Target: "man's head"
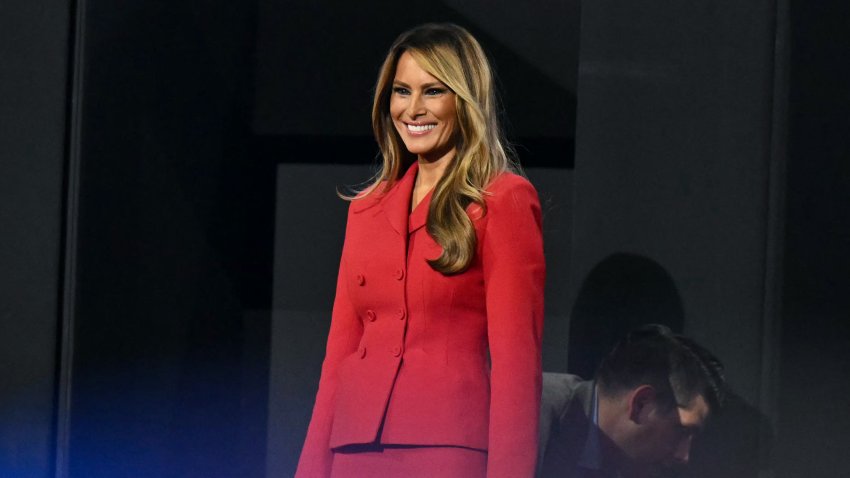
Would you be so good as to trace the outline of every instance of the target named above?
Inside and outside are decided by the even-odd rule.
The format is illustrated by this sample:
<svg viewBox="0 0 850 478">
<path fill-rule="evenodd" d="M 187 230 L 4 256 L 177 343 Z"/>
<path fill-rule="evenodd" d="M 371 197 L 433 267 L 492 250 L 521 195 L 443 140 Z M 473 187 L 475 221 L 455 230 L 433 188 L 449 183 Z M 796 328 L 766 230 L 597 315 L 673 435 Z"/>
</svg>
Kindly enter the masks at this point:
<svg viewBox="0 0 850 478">
<path fill-rule="evenodd" d="M 702 428 L 710 413 L 722 406 L 725 384 L 722 365 L 716 357 L 690 339 L 673 333 L 665 326 L 652 324 L 636 329 L 614 347 L 598 368 L 596 377 L 600 402 L 600 427 L 623 453 L 630 466 L 646 470 L 688 462 L 692 438 Z"/>
</svg>

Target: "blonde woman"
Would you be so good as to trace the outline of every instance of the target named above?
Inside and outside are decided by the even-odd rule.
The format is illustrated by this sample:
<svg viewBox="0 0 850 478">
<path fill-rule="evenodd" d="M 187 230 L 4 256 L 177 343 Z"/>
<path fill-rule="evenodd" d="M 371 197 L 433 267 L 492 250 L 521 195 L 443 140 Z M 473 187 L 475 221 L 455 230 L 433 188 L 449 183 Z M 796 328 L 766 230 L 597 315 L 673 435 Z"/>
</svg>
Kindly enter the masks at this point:
<svg viewBox="0 0 850 478">
<path fill-rule="evenodd" d="M 372 115 L 373 129 L 384 160 L 376 181 L 351 200 L 326 353 L 313 413 L 296 477 L 464 477 L 530 477 L 534 475 L 541 380 L 540 346 L 543 317 L 544 264 L 539 201 L 532 185 L 514 171 L 498 124 L 492 72 L 480 44 L 463 28 L 450 24 L 427 24 L 403 33 L 392 45 L 378 77 Z"/>
</svg>

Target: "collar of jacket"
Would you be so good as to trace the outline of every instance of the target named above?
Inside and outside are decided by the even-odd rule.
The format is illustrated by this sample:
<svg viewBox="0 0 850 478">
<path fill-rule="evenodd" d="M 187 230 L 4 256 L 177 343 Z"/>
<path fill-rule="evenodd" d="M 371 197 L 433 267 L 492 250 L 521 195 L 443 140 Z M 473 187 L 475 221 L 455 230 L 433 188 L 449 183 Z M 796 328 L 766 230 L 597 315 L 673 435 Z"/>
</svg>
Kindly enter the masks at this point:
<svg viewBox="0 0 850 478">
<path fill-rule="evenodd" d="M 598 407 L 598 398 L 596 380 L 582 382 L 575 392 L 577 400 L 573 402 L 580 407 L 581 412 L 577 409 L 574 413 L 581 413 L 581 417 L 587 424 L 584 434 L 583 446 L 579 455 L 578 466 L 586 470 L 591 470 L 599 474 L 593 476 L 620 478 L 622 475 L 616 467 L 612 453 L 616 453 L 616 446 L 603 433 L 593 415 L 594 404 Z"/>
<path fill-rule="evenodd" d="M 411 215 L 410 210 L 410 203 L 419 163 L 414 162 L 402 177 L 386 192 L 378 191 L 362 199 L 355 199 L 352 205 L 353 213 L 360 213 L 375 206 L 382 210 L 391 226 L 398 234 L 404 236 L 424 226 L 427 218 L 428 203 L 431 193 L 426 196 Z"/>
</svg>

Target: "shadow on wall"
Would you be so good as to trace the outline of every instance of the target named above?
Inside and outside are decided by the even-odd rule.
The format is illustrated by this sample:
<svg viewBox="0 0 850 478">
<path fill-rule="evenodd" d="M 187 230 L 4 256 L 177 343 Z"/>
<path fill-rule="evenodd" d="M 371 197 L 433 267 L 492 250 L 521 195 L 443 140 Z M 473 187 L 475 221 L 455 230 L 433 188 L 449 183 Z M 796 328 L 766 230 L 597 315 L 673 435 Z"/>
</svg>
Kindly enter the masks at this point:
<svg viewBox="0 0 850 478">
<path fill-rule="evenodd" d="M 568 354 L 568 368 L 570 372 L 586 378 L 593 377 L 597 365 L 614 344 L 630 330 L 642 324 L 657 323 L 666 325 L 676 332 L 681 332 L 684 321 L 684 311 L 680 295 L 671 276 L 657 263 L 645 257 L 626 253 L 618 253 L 609 256 L 593 268 L 584 281 L 579 291 L 571 313 Z"/>
<path fill-rule="evenodd" d="M 569 372 L 588 378 L 593 376 L 597 365 L 612 346 L 631 329 L 647 323 L 662 323 L 681 334 L 685 316 L 680 294 L 671 275 L 655 261 L 639 255 L 619 253 L 609 256 L 592 269 L 580 287 L 571 316 L 568 355 Z M 773 436 L 766 416 L 735 393 L 730 391 L 722 412 L 713 416 L 703 433 L 694 441 L 690 465 L 675 476 L 683 478 L 755 478 L 769 467 Z M 760 434 L 767 429 L 766 437 Z M 735 365 L 726 363 L 727 368 Z"/>
</svg>

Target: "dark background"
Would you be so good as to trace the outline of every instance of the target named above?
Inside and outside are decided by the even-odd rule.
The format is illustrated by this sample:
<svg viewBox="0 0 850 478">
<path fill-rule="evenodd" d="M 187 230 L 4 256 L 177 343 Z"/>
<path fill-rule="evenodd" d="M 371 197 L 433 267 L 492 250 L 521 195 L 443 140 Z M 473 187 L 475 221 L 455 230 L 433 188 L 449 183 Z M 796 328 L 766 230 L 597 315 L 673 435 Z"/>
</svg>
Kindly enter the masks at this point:
<svg viewBox="0 0 850 478">
<path fill-rule="evenodd" d="M 334 191 L 368 179 L 377 155 L 367 121 L 374 78 L 387 46 L 400 31 L 425 21 L 453 21 L 468 27 L 489 51 L 498 71 L 509 135 L 543 203 L 548 271 L 544 369 L 587 374 L 609 342 L 633 324 L 660 320 L 694 337 L 723 358 L 735 396 L 727 414 L 715 422 L 694 451 L 691 476 L 841 476 L 850 473 L 846 444 L 850 365 L 850 208 L 850 66 L 850 5 L 841 1 L 657 1 L 649 5 L 619 0 L 542 2 L 311 2 L 57 1 L 7 0 L 0 7 L 0 336 L 0 475 L 12 477 L 259 477 L 291 475 L 312 405 L 328 322 L 346 205 Z"/>
</svg>

